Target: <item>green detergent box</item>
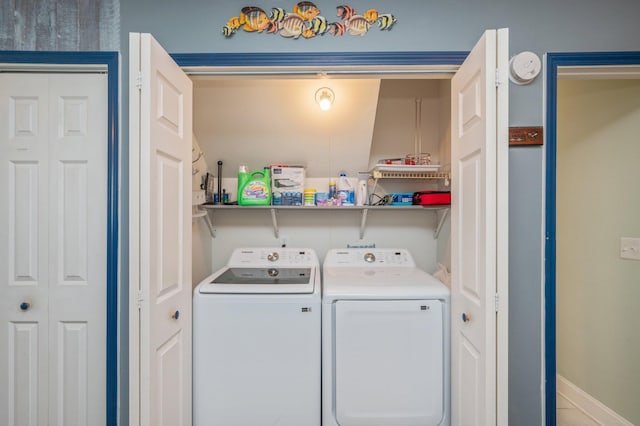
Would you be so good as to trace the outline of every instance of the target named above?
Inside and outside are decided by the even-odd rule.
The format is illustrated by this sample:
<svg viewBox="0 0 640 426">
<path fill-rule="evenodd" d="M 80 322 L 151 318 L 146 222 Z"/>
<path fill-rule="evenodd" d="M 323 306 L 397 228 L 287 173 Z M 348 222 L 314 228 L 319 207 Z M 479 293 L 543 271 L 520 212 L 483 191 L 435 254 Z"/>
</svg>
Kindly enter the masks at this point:
<svg viewBox="0 0 640 426">
<path fill-rule="evenodd" d="M 241 170 L 238 174 L 238 205 L 271 205 L 271 180 L 269 167 L 265 167 L 263 170 L 259 170 L 248 173 Z"/>
</svg>

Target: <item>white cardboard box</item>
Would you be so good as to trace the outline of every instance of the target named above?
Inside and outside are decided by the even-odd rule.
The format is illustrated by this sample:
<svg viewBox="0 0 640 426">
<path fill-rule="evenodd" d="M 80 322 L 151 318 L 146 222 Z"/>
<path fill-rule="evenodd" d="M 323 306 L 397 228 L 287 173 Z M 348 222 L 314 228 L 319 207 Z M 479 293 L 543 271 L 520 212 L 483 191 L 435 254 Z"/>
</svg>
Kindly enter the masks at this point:
<svg viewBox="0 0 640 426">
<path fill-rule="evenodd" d="M 305 180 L 305 168 L 301 166 L 271 166 L 271 171 L 272 204 L 277 205 L 302 205 Z"/>
</svg>

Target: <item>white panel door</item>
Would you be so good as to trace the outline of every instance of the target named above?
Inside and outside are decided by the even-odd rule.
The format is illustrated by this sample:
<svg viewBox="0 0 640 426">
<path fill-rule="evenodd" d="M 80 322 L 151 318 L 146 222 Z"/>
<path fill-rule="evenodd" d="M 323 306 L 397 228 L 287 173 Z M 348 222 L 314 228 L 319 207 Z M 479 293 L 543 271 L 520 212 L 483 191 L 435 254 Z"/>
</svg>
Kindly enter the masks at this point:
<svg viewBox="0 0 640 426">
<path fill-rule="evenodd" d="M 452 355 L 452 425 L 492 425 L 506 423 L 506 400 L 498 402 L 498 393 L 506 399 L 506 381 L 502 378 L 506 368 L 506 328 L 498 328 L 498 324 L 506 325 L 506 291 L 498 281 L 506 278 L 504 274 L 508 261 L 504 238 L 506 221 L 505 205 L 507 185 L 497 178 L 505 179 L 508 124 L 505 116 L 507 109 L 502 103 L 506 100 L 508 82 L 505 78 L 507 61 L 507 30 L 488 30 L 481 38 L 452 80 L 452 308 L 451 329 Z M 499 314 L 495 303 L 498 296 L 504 300 Z M 498 358 L 503 364 L 498 377 Z M 503 45 L 498 52 L 498 38 Z"/>
<path fill-rule="evenodd" d="M 131 425 L 175 426 L 191 424 L 191 344 L 192 339 L 191 224 L 192 82 L 149 34 L 132 33 L 130 37 L 130 126 L 131 162 L 130 245 L 131 262 L 130 361 Z"/>
<path fill-rule="evenodd" d="M 63 425 L 104 424 L 106 412 L 106 302 L 106 264 L 107 84 L 105 74 L 2 74 L 0 78 L 0 195 L 7 203 L 0 213 L 0 339 L 2 343 L 0 355 L 0 425 Z"/>
<path fill-rule="evenodd" d="M 107 74 L 63 74 L 50 77 L 49 102 L 49 172 L 48 193 L 49 247 L 49 363 L 50 425 L 105 425 L 106 407 L 106 320 L 107 142 Z"/>
<path fill-rule="evenodd" d="M 48 210 L 48 77 L 43 75 L 1 74 L 0 82 L 0 198 L 7 201 L 0 210 L 0 382 L 0 424 L 13 425 L 36 425 L 47 424 L 48 402 L 48 289 L 50 280 L 48 268 L 49 222 L 47 214 Z"/>
</svg>

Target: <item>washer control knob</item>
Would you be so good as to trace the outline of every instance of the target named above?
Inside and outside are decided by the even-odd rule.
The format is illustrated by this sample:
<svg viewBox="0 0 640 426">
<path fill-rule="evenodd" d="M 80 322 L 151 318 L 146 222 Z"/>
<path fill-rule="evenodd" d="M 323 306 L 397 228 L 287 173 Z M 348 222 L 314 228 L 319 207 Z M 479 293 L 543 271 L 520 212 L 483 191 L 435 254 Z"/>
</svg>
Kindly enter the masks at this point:
<svg viewBox="0 0 640 426">
<path fill-rule="evenodd" d="M 279 259 L 279 255 L 278 252 L 273 252 L 268 254 L 267 259 L 272 262 L 274 262 L 278 260 Z"/>
<path fill-rule="evenodd" d="M 365 262 L 370 263 L 371 263 L 375 262 L 376 258 L 374 254 L 370 252 L 369 252 L 365 254 L 364 257 Z"/>
<path fill-rule="evenodd" d="M 270 277 L 277 277 L 279 274 L 279 270 L 274 268 L 269 268 L 267 272 Z"/>
</svg>

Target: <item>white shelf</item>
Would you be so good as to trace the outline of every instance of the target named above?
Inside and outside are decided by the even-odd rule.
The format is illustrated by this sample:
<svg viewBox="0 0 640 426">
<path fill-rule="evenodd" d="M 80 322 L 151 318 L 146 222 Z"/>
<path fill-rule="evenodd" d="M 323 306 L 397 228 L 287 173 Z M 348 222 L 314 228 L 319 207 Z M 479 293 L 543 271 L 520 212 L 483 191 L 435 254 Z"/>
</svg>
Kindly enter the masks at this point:
<svg viewBox="0 0 640 426">
<path fill-rule="evenodd" d="M 226 212 L 251 211 L 268 211 L 271 216 L 275 238 L 279 238 L 279 229 L 277 217 L 277 211 L 288 211 L 299 212 L 303 214 L 306 212 L 331 211 L 351 211 L 360 212 L 361 216 L 360 227 L 360 238 L 363 238 L 369 211 L 392 211 L 396 212 L 419 211 L 435 211 L 438 216 L 438 225 L 433 235 L 437 238 L 450 208 L 450 205 L 424 206 L 416 206 L 412 205 L 406 206 L 270 206 L 251 206 L 229 205 L 219 205 L 207 204 L 199 207 L 212 211 Z M 216 236 L 212 225 L 210 230 L 213 237 Z"/>
<path fill-rule="evenodd" d="M 377 164 L 373 170 L 383 171 L 400 172 L 438 172 L 440 169 L 440 165 L 421 165 L 399 164 Z"/>
<path fill-rule="evenodd" d="M 378 165 L 369 172 L 374 179 L 443 179 L 448 181 L 450 177 L 449 171 L 445 171 L 438 165 L 395 165 Z"/>
<path fill-rule="evenodd" d="M 450 209 L 450 205 L 422 206 L 409 205 L 405 206 L 392 205 L 380 206 L 274 206 L 270 205 L 260 206 L 249 206 L 214 204 L 203 204 L 198 207 L 209 211 L 229 212 L 248 211 L 270 211 L 275 238 L 279 238 L 279 229 L 277 211 L 313 212 L 326 211 L 353 211 L 360 212 L 361 217 L 360 224 L 360 238 L 363 239 L 368 215 L 370 211 L 392 211 L 396 212 L 411 211 L 435 211 L 438 219 L 437 227 L 434 231 L 434 235 L 437 239 Z M 442 167 L 438 165 L 414 165 L 392 164 L 378 164 L 369 173 L 374 180 L 383 179 L 442 179 L 447 187 L 450 181 L 450 174 L 447 167 Z M 215 237 L 215 230 L 208 214 L 205 218 L 212 237 Z"/>
</svg>

